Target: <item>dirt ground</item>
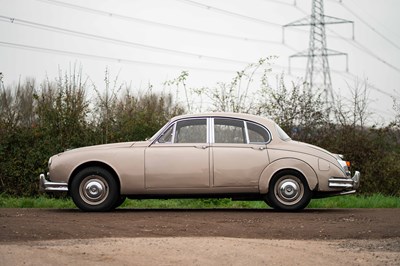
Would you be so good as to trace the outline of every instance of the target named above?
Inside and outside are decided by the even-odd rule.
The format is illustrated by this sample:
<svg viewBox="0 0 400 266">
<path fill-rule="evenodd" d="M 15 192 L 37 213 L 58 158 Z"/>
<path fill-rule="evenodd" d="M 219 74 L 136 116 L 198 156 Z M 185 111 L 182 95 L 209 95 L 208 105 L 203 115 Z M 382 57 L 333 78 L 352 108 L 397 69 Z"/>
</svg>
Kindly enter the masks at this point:
<svg viewBox="0 0 400 266">
<path fill-rule="evenodd" d="M 107 265 L 111 264 L 130 265 L 148 265 L 156 263 L 160 265 L 241 265 L 245 264 L 260 265 L 304 265 L 314 263 L 329 265 L 400 265 L 400 209 L 307 209 L 302 212 L 291 213 L 254 209 L 200 209 L 196 210 L 156 209 L 121 209 L 107 213 L 85 213 L 74 209 L 68 210 L 44 209 L 0 209 L 0 265 L 71 265 Z"/>
</svg>

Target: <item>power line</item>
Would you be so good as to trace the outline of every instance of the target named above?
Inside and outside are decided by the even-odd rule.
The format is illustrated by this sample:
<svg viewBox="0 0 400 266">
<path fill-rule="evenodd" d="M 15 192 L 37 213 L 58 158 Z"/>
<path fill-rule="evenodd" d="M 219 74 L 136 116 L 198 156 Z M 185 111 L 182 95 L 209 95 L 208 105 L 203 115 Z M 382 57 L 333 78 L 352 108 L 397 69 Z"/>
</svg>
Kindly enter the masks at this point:
<svg viewBox="0 0 400 266">
<path fill-rule="evenodd" d="M 340 1 L 341 6 L 345 7 L 344 8 L 358 19 L 369 28 L 378 35 L 393 46 L 399 50 L 400 50 L 400 46 L 395 43 L 383 34 L 365 20 L 360 16 L 352 10 L 345 4 L 344 5 L 343 1 Z"/>
<path fill-rule="evenodd" d="M 37 51 L 47 53 L 65 55 L 72 55 L 84 58 L 99 60 L 103 60 L 117 63 L 121 63 L 139 65 L 155 66 L 159 67 L 179 69 L 189 69 L 209 72 L 213 72 L 234 73 L 234 70 L 215 69 L 196 67 L 171 64 L 166 64 L 126 59 L 116 58 L 96 55 L 56 49 L 47 48 L 28 45 L 6 42 L 0 41 L 0 46 L 8 47 L 26 50 Z M 381 93 L 392 98 L 394 95 L 388 93 L 370 84 L 369 83 L 368 87 Z M 347 72 L 333 70 L 333 72 L 345 73 L 354 79 L 359 78 L 355 75 Z M 274 64 L 276 67 L 284 69 L 286 67 Z M 289 74 L 288 76 L 294 76 Z M 305 69 L 297 68 L 303 70 Z"/>
<path fill-rule="evenodd" d="M 334 34 L 336 34 L 337 37 L 345 41 L 361 51 L 362 51 L 372 57 L 389 67 L 396 71 L 400 73 L 400 68 L 399 68 L 388 62 L 376 54 L 368 48 L 356 40 L 354 40 L 350 41 L 342 36 L 336 32 L 330 29 L 327 30 L 331 32 Z"/>
<path fill-rule="evenodd" d="M 177 26 L 155 22 L 144 20 L 122 15 L 84 7 L 67 3 L 61 1 L 53 0 L 36 0 L 43 2 L 62 6 L 82 11 L 89 12 L 100 15 L 106 16 L 111 18 L 124 19 L 129 21 L 133 21 L 143 23 L 148 23 L 146 24 L 157 26 L 169 28 L 169 27 L 176 30 L 184 30 L 189 32 L 193 32 L 201 34 L 206 34 L 221 37 L 231 38 L 233 39 L 255 41 L 266 42 L 270 42 L 266 40 L 247 39 L 249 38 L 236 36 L 210 32 L 193 29 Z M 389 64 L 388 66 L 394 68 L 397 72 L 399 69 L 384 60 L 375 54 L 371 53 L 369 49 L 366 50 L 361 47 L 357 47 L 356 44 L 351 42 L 346 38 L 334 32 L 337 36 L 333 36 L 339 38 L 348 42 L 358 49 L 366 53 L 385 64 Z M 293 7 L 297 8 L 300 12 L 306 13 L 295 4 L 297 0 L 294 0 L 294 4 Z M 268 1 L 279 2 L 281 1 L 269 0 L 265 0 Z"/>
<path fill-rule="evenodd" d="M 359 50 L 374 58 L 387 66 L 400 73 L 400 68 L 399 68 L 388 62 L 376 54 L 368 48 L 362 44 L 360 43 L 355 39 L 350 40 L 347 38 L 340 35 L 340 34 L 329 28 L 326 29 L 333 34 L 334 34 L 335 37 L 340 39 L 350 44 Z M 307 12 L 298 7 L 296 7 L 298 10 L 304 13 L 306 13 Z"/>
<path fill-rule="evenodd" d="M 189 56 L 200 59 L 204 59 L 216 61 L 235 63 L 242 64 L 248 64 L 249 62 L 212 56 L 197 54 L 189 52 L 182 51 L 171 49 L 153 46 L 134 42 L 126 41 L 108 37 L 92 34 L 76 31 L 58 27 L 47 25 L 25 20 L 0 15 L 0 19 L 4 19 L 12 24 L 17 24 L 46 30 L 55 32 L 77 36 L 85 38 L 93 39 L 108 42 L 116 43 L 122 45 L 144 49 L 148 49 L 158 51 Z"/>
<path fill-rule="evenodd" d="M 290 59 L 296 57 L 307 57 L 307 68 L 305 77 L 305 81 L 309 84 L 310 88 L 319 87 L 323 88 L 327 102 L 333 100 L 332 87 L 332 83 L 328 58 L 328 56 L 339 55 L 345 55 L 347 64 L 347 53 L 335 51 L 327 48 L 325 25 L 330 24 L 334 24 L 351 23 L 353 26 L 353 39 L 354 37 L 354 23 L 351 21 L 325 15 L 324 10 L 324 4 L 323 0 L 312 0 L 312 11 L 311 15 L 288 24 L 284 25 L 282 28 L 284 31 L 285 27 L 302 26 L 310 26 L 310 33 L 308 50 L 289 56 L 289 68 L 290 66 Z"/>
<path fill-rule="evenodd" d="M 331 69 L 331 73 L 332 72 L 336 74 L 341 75 L 343 76 L 342 77 L 346 79 L 347 78 L 342 75 L 347 75 L 352 81 L 361 79 L 356 75 L 348 71 Z M 369 88 L 378 92 L 382 94 L 391 98 L 395 98 L 397 97 L 393 94 L 387 92 L 377 87 L 370 83 L 368 83 L 368 88 Z M 292 69 L 294 69 L 298 71 L 303 71 L 306 69 L 304 68 L 297 67 L 293 68 L 292 66 Z M 274 66 L 276 66 L 283 69 L 286 68 L 283 66 L 274 64 Z"/>
<path fill-rule="evenodd" d="M 382 90 L 375 86 L 370 83 L 367 83 L 368 88 L 372 88 L 371 89 L 376 91 L 382 94 L 391 98 L 395 98 L 395 95 L 389 93 Z M 349 72 L 344 73 L 354 80 L 359 80 L 359 77 L 356 75 Z"/>
<path fill-rule="evenodd" d="M 282 44 L 278 41 L 262 39 L 252 38 L 244 36 L 239 36 L 231 35 L 223 33 L 219 33 L 207 31 L 179 26 L 147 20 L 119 14 L 115 13 L 108 12 L 96 9 L 82 6 L 63 2 L 55 0 L 36 0 L 38 1 L 60 6 L 81 11 L 116 19 L 145 24 L 159 27 L 188 32 L 198 34 L 212 36 L 222 38 L 230 39 L 260 43 Z M 287 46 L 286 47 L 292 50 L 296 50 L 294 48 Z"/>
<path fill-rule="evenodd" d="M 361 79 L 356 75 L 348 71 L 331 69 L 331 73 L 332 72 L 339 75 L 347 75 L 352 81 Z M 387 92 L 375 86 L 370 83 L 368 83 L 368 88 L 369 88 L 378 92 L 382 94 L 391 98 L 395 98 L 397 97 L 393 94 Z M 296 67 L 292 67 L 292 69 L 299 71 L 303 71 L 306 69 L 304 68 Z M 280 65 L 275 64 L 272 66 L 275 66 L 282 69 L 284 69 L 287 67 Z M 293 76 L 295 75 L 290 75 Z"/>
<path fill-rule="evenodd" d="M 248 20 L 253 22 L 260 23 L 265 25 L 276 26 L 281 27 L 281 25 L 277 23 L 268 21 L 261 19 L 241 14 L 227 10 L 204 4 L 195 1 L 189 0 L 176 0 L 184 3 L 187 4 L 212 11 L 225 14 L 230 16 Z"/>
<path fill-rule="evenodd" d="M 17 48 L 20 49 L 38 51 L 48 53 L 64 55 L 72 55 L 85 58 L 95 59 L 109 61 L 117 63 L 122 63 L 140 65 L 156 66 L 161 67 L 168 68 L 181 69 L 188 69 L 204 71 L 211 72 L 222 72 L 229 73 L 236 72 L 233 70 L 216 69 L 197 67 L 172 64 L 168 64 L 143 61 L 111 57 L 90 54 L 71 51 L 62 50 L 50 48 L 41 47 L 22 44 L 6 42 L 0 41 L 1 46 Z"/>
<path fill-rule="evenodd" d="M 261 43 L 269 43 L 278 45 L 282 45 L 287 48 L 294 52 L 298 52 L 296 49 L 284 43 L 277 41 L 261 39 L 245 37 L 207 31 L 179 26 L 163 23 L 147 20 L 137 18 L 133 17 L 110 12 L 103 11 L 98 9 L 91 8 L 56 0 L 35 0 L 37 1 L 60 6 L 81 11 L 112 18 L 128 21 L 146 24 L 176 30 L 205 35 L 223 38 Z M 281 25 L 277 23 L 271 22 L 265 20 L 261 20 L 248 16 L 243 15 L 218 8 L 220 12 L 231 15 L 236 16 L 243 19 L 249 19 L 254 22 L 258 20 L 259 23 L 265 23 L 269 25 L 277 26 L 281 27 Z M 204 8 L 211 7 L 194 1 L 189 0 L 189 4 L 197 3 L 196 7 L 202 7 Z M 297 7 L 296 0 L 294 0 L 294 4 L 289 6 L 294 6 L 301 12 L 305 13 L 306 12 Z M 294 30 L 299 31 L 305 33 L 309 33 L 305 30 L 299 29 L 294 28 Z M 268 1 L 280 2 L 281 1 L 267 0 Z M 183 2 L 186 0 L 175 0 Z M 338 38 L 335 36 L 331 36 L 329 37 Z M 215 12 L 216 8 L 212 7 Z"/>
<path fill-rule="evenodd" d="M 281 28 L 284 25 L 277 23 L 245 15 L 217 7 L 204 4 L 191 0 L 174 0 L 180 2 L 200 8 L 220 13 L 230 16 L 262 24 Z M 306 30 L 295 28 L 292 29 L 294 30 L 308 34 L 309 32 Z M 295 9 L 301 10 L 294 2 L 294 4 L 289 6 L 292 6 L 297 8 Z M 52 0 L 46 0 L 49 1 L 54 1 Z M 334 36 L 329 36 L 332 37 L 336 37 Z M 44 0 L 40 0 L 38 1 L 42 1 Z"/>
<path fill-rule="evenodd" d="M 392 29 L 396 29 L 396 27 L 389 27 L 381 22 L 372 14 L 368 12 L 364 9 L 362 8 L 364 7 L 363 5 L 359 6 L 353 1 L 350 1 L 355 5 L 357 5 L 357 10 L 363 11 L 368 17 L 373 19 L 379 24 L 387 30 L 389 30 L 390 31 L 392 35 L 397 35 L 395 36 L 400 37 L 399 33 Z"/>
<path fill-rule="evenodd" d="M 217 8 L 217 7 L 204 4 L 191 0 L 175 0 L 177 1 L 194 6 L 216 12 L 224 14 L 230 16 L 250 21 L 255 22 L 261 24 L 278 27 L 282 27 L 282 25 L 278 23 L 272 22 L 265 20 L 257 18 L 230 11 L 225 9 Z M 306 33 L 308 33 L 308 31 L 300 29 L 294 28 L 294 30 Z"/>
<path fill-rule="evenodd" d="M 283 5 L 292 6 L 296 6 L 296 0 L 292 0 L 294 1 L 292 3 L 284 2 L 277 0 L 263 0 L 266 1 L 271 2 Z"/>
</svg>

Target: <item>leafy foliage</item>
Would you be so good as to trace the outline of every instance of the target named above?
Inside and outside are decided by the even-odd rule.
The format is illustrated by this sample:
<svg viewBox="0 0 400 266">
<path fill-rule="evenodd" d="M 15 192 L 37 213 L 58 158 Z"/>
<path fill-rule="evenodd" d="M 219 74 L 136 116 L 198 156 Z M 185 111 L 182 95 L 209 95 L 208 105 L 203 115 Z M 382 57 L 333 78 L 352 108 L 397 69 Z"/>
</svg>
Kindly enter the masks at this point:
<svg viewBox="0 0 400 266">
<path fill-rule="evenodd" d="M 382 193 L 386 195 L 400 195 L 400 166 L 399 162 L 400 152 L 399 99 L 393 99 L 396 116 L 393 122 L 386 126 L 372 126 L 368 125 L 370 113 L 368 108 L 369 102 L 368 81 L 357 81 L 352 85 L 348 84 L 349 97 L 345 97 L 341 94 L 336 95 L 333 102 L 327 102 L 323 91 L 312 90 L 305 84 L 285 84 L 283 74 L 276 77 L 277 82 L 274 88 L 269 81 L 271 72 L 269 62 L 271 57 L 250 65 L 235 76 L 230 83 L 219 83 L 216 87 L 196 89 L 187 88 L 185 84 L 177 82 L 177 86 L 182 85 L 189 94 L 197 94 L 211 101 L 209 111 L 226 111 L 251 113 L 265 116 L 274 120 L 295 140 L 305 142 L 319 146 L 335 153 L 343 154 L 347 160 L 352 161 L 352 169 L 360 171 L 362 175 L 360 191 L 365 194 L 376 193 Z M 262 73 L 260 79 L 256 82 L 255 77 L 257 71 Z M 186 72 L 184 78 L 185 82 L 189 77 Z"/>
<path fill-rule="evenodd" d="M 87 96 L 89 86 L 82 78 L 81 71 L 75 69 L 71 72 L 62 75 L 54 81 L 45 80 L 37 89 L 34 80 L 28 80 L 13 87 L 0 87 L 0 192 L 12 195 L 19 195 L 32 196 L 38 193 L 38 175 L 46 172 L 47 160 L 51 156 L 67 149 L 110 142 L 142 140 L 152 135 L 173 116 L 183 113 L 183 108 L 173 102 L 171 95 L 165 94 L 155 94 L 150 91 L 139 95 L 133 95 L 128 88 L 124 96 L 115 93 L 110 105 L 103 102 L 99 95 L 97 100 L 98 106 L 93 106 Z"/>
<path fill-rule="evenodd" d="M 111 82 L 109 71 L 106 71 L 104 88 L 98 89 L 83 79 L 81 70 L 76 68 L 61 75 L 54 81 L 45 80 L 38 86 L 33 78 L 4 89 L 0 78 L 0 194 L 34 196 L 38 193 L 38 175 L 46 171 L 48 157 L 71 148 L 112 142 L 142 140 L 151 136 L 172 117 L 186 112 L 213 111 L 226 111 L 251 113 L 269 117 L 276 121 L 295 140 L 311 143 L 336 153 L 344 154 L 347 160 L 352 161 L 352 169 L 362 171 L 361 193 L 366 194 L 377 193 L 400 196 L 400 146 L 399 99 L 393 99 L 396 115 L 392 124 L 385 126 L 369 126 L 368 97 L 368 83 L 358 82 L 348 88 L 352 96 L 348 98 L 336 94 L 334 102 L 328 104 L 324 99 L 323 92 L 311 91 L 306 84 L 285 84 L 283 74 L 276 77 L 277 83 L 273 88 L 269 81 L 271 73 L 270 61 L 271 57 L 250 65 L 237 73 L 230 82 L 217 84 L 213 87 L 193 88 L 186 87 L 190 74 L 184 70 L 178 78 L 165 82 L 164 86 L 176 88 L 176 94 L 168 93 L 154 93 L 151 84 L 146 92 L 134 92 L 128 85 L 118 82 L 118 76 Z"/>
</svg>

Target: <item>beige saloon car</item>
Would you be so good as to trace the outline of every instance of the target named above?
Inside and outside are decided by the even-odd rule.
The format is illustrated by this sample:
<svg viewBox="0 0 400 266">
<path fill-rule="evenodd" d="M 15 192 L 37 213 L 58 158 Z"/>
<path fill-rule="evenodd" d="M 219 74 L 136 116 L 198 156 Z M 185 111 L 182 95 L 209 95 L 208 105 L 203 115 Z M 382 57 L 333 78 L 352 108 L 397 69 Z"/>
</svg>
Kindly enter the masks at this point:
<svg viewBox="0 0 400 266">
<path fill-rule="evenodd" d="M 40 174 L 40 189 L 47 192 L 67 191 L 77 206 L 83 211 L 108 211 L 120 206 L 127 197 L 135 199 L 164 198 L 229 198 L 243 200 L 262 200 L 274 208 L 288 211 L 304 209 L 312 199 L 335 195 L 353 194 L 359 186 L 360 174 L 357 170 L 352 177 L 347 162 L 342 160 L 342 156 L 331 153 L 321 148 L 292 140 L 275 122 L 263 117 L 245 114 L 231 113 L 207 113 L 195 115 L 186 115 L 174 117 L 152 137 L 145 141 L 119 143 L 85 147 L 66 151 L 49 158 L 47 176 Z"/>
</svg>

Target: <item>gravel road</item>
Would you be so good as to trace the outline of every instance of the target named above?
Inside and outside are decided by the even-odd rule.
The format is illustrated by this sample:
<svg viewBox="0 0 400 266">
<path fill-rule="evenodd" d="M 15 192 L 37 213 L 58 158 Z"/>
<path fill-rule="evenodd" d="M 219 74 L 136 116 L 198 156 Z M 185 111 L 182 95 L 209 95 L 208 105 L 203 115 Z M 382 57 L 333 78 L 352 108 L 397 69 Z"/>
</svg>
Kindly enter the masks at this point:
<svg viewBox="0 0 400 266">
<path fill-rule="evenodd" d="M 0 265 L 107 265 L 111 264 L 130 265 L 186 265 L 190 264 L 197 265 L 307 265 L 311 263 L 329 265 L 400 265 L 400 209 L 308 209 L 296 213 L 277 212 L 270 209 L 195 209 L 121 209 L 107 213 L 86 213 L 73 209 L 64 210 L 52 209 L 0 209 Z"/>
</svg>

